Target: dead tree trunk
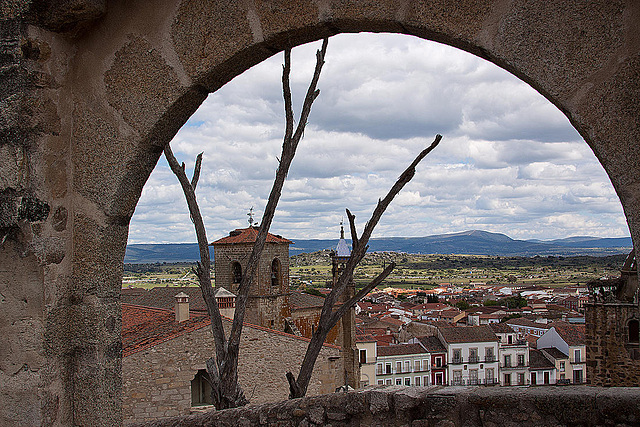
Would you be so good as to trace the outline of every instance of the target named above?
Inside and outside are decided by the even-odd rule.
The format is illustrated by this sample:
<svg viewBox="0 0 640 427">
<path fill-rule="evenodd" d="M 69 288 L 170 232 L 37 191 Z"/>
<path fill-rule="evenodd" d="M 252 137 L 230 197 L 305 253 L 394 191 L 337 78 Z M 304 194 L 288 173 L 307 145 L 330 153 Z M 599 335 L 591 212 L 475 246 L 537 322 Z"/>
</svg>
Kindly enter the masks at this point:
<svg viewBox="0 0 640 427">
<path fill-rule="evenodd" d="M 309 344 L 297 380 L 290 371 L 286 374 L 290 387 L 290 398 L 303 397 L 306 393 L 317 358 L 328 333 L 337 323 L 347 311 L 383 281 L 391 272 L 395 266 L 395 262 L 389 265 L 372 281 L 334 311 L 334 307 L 339 297 L 353 278 L 354 270 L 364 257 L 368 248 L 368 242 L 374 229 L 385 211 L 393 199 L 400 191 L 415 175 L 415 169 L 419 162 L 431 152 L 439 143 L 442 137 L 438 134 L 432 144 L 421 152 L 401 175 L 385 197 L 379 201 L 371 217 L 365 226 L 362 236 L 358 239 L 355 223 L 355 217 L 347 208 L 346 212 L 349 220 L 352 242 L 352 253 L 334 288 L 325 299 L 318 325 Z"/>
<path fill-rule="evenodd" d="M 228 340 L 225 335 L 222 320 L 210 279 L 210 258 L 207 238 L 204 224 L 195 195 L 195 191 L 200 171 L 202 155 L 198 156 L 192 182 L 187 179 L 184 164 L 180 167 L 168 144 L 164 151 L 171 168 L 180 181 L 196 231 L 201 260 L 195 269 L 210 318 L 216 351 L 216 356 L 207 360 L 207 370 L 212 388 L 213 401 L 217 409 L 224 409 L 245 405 L 248 401 L 238 383 L 238 362 L 240 341 L 249 292 L 265 243 L 281 193 L 283 186 L 298 145 L 303 136 L 312 105 L 319 94 L 317 86 L 324 60 L 329 39 L 324 39 L 321 49 L 317 52 L 315 70 L 304 101 L 298 125 L 295 129 L 290 86 L 290 48 L 285 51 L 282 81 L 286 124 L 282 151 L 277 171 L 254 246 L 241 280 L 238 291 L 235 313 Z"/>
</svg>

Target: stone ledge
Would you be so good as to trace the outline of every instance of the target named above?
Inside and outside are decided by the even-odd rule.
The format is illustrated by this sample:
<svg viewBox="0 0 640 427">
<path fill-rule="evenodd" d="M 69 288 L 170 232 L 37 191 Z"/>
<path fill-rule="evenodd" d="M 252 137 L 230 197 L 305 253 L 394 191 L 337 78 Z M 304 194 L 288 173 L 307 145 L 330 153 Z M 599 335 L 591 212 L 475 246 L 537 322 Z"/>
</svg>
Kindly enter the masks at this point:
<svg viewBox="0 0 640 427">
<path fill-rule="evenodd" d="M 640 388 L 604 388 L 584 386 L 546 386 L 525 388 L 513 387 L 413 387 L 394 386 L 382 388 L 373 388 L 358 392 L 338 393 L 220 411 L 213 411 L 181 417 L 176 417 L 134 425 L 152 427 L 185 426 L 235 426 L 241 420 L 247 425 L 309 426 L 329 424 L 333 426 L 378 425 L 393 426 L 502 426 L 506 425 L 531 426 L 587 425 L 594 426 L 614 425 L 629 426 L 640 424 Z"/>
</svg>

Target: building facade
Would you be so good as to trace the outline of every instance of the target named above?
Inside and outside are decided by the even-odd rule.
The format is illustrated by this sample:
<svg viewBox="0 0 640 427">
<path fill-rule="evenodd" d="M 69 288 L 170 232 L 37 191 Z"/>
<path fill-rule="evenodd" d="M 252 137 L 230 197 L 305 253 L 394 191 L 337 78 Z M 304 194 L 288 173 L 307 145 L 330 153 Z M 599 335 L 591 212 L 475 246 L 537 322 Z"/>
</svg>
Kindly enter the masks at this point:
<svg viewBox="0 0 640 427">
<path fill-rule="evenodd" d="M 474 326 L 472 327 L 448 327 L 438 328 L 438 336 L 447 351 L 447 369 L 448 385 L 479 385 L 483 384 L 490 385 L 497 383 L 499 371 L 498 350 L 498 339 L 489 326 Z"/>
<path fill-rule="evenodd" d="M 250 289 L 245 319 L 249 323 L 281 331 L 285 331 L 286 319 L 291 316 L 289 301 L 289 245 L 293 242 L 282 237 L 269 233 Z M 248 266 L 248 261 L 258 234 L 258 227 L 250 227 L 231 231 L 229 235 L 212 243 L 214 250 L 214 261 L 215 283 L 216 288 L 222 287 L 237 295 L 241 279 Z"/>
<path fill-rule="evenodd" d="M 527 341 L 518 338 L 517 333 L 505 323 L 498 323 L 489 325 L 498 338 L 498 355 L 500 363 L 500 385 L 507 386 L 517 385 L 521 386 L 528 385 L 530 380 L 529 365 L 529 347 Z"/>
</svg>

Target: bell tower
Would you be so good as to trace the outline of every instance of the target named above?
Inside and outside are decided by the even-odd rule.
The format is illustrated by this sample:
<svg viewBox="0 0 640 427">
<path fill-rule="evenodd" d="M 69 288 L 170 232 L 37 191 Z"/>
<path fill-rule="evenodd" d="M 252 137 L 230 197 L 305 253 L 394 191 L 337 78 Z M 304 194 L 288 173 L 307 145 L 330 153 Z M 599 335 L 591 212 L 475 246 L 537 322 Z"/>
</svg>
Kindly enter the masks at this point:
<svg viewBox="0 0 640 427">
<path fill-rule="evenodd" d="M 293 242 L 281 236 L 269 233 L 266 239 L 265 246 L 253 279 L 248 299 L 245 321 L 257 325 L 283 331 L 285 327 L 285 319 L 290 316 L 289 295 L 289 246 Z M 258 234 L 258 227 L 253 225 L 253 214 L 251 209 L 249 215 L 250 227 L 231 231 L 229 235 L 211 243 L 214 249 L 214 260 L 215 288 L 224 288 L 237 295 L 242 276 L 247 267 L 248 261 Z"/>
<path fill-rule="evenodd" d="M 355 308 L 351 307 L 343 316 L 341 320 L 341 328 L 342 334 L 340 342 L 342 349 L 342 359 L 343 383 L 355 389 L 359 388 L 360 378 L 360 370 L 355 339 Z M 348 246 L 344 237 L 344 226 L 341 220 L 340 238 L 335 250 L 331 253 L 332 263 L 332 287 L 336 286 L 339 278 L 343 271 L 351 255 L 351 251 Z M 355 286 L 352 280 L 346 287 L 340 298 L 340 302 L 344 303 L 355 295 Z"/>
</svg>

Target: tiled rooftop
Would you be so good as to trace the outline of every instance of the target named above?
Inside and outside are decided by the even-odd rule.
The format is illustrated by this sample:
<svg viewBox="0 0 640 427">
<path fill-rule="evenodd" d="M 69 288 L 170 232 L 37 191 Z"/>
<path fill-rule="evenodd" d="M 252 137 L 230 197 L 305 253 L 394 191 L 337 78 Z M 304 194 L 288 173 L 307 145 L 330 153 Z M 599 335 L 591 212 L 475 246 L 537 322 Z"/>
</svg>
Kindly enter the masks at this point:
<svg viewBox="0 0 640 427">
<path fill-rule="evenodd" d="M 435 353 L 446 352 L 445 348 L 437 337 L 433 336 L 422 336 L 417 338 L 422 345 L 427 351 L 431 353 Z"/>
<path fill-rule="evenodd" d="M 208 311 L 202 295 L 200 287 L 171 287 L 153 287 L 129 302 L 132 304 L 149 307 L 153 307 L 167 309 L 173 309 L 175 305 L 175 295 L 181 292 L 186 293 L 189 297 L 189 305 L 190 311 L 197 311 L 205 313 Z"/>
<path fill-rule="evenodd" d="M 493 332 L 489 326 L 483 325 L 482 326 L 466 327 L 450 327 L 438 328 L 444 340 L 448 343 L 485 342 L 497 342 L 497 336 Z"/>
<path fill-rule="evenodd" d="M 426 353 L 426 350 L 419 344 L 399 344 L 397 345 L 393 345 L 381 347 L 377 349 L 378 356 L 397 356 L 401 355 L 422 354 Z"/>
<path fill-rule="evenodd" d="M 585 334 L 585 325 L 571 324 L 564 322 L 554 322 L 552 325 L 558 333 L 564 340 L 569 346 L 576 346 L 585 345 L 586 341 Z"/>
<path fill-rule="evenodd" d="M 256 241 L 258 234 L 258 227 L 248 227 L 250 228 L 237 229 L 230 232 L 228 236 L 224 237 L 213 242 L 211 245 L 236 244 L 242 244 L 253 243 Z M 293 242 L 281 236 L 268 233 L 266 240 L 267 243 L 293 244 Z"/>
<path fill-rule="evenodd" d="M 128 304 L 122 304 L 122 332 L 123 354 L 124 357 L 184 334 L 210 325 L 210 321 L 208 317 L 200 314 L 190 313 L 189 319 L 183 322 L 179 323 L 175 321 L 175 313 L 171 310 L 140 306 Z"/>
<path fill-rule="evenodd" d="M 298 309 L 314 307 L 322 307 L 324 303 L 325 298 L 313 295 L 298 291 L 293 291 L 289 296 L 289 303 L 292 309 Z"/>
<path fill-rule="evenodd" d="M 540 350 L 530 349 L 529 357 L 530 369 L 534 370 L 553 369 L 554 365 L 548 358 L 544 356 Z"/>
</svg>

